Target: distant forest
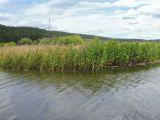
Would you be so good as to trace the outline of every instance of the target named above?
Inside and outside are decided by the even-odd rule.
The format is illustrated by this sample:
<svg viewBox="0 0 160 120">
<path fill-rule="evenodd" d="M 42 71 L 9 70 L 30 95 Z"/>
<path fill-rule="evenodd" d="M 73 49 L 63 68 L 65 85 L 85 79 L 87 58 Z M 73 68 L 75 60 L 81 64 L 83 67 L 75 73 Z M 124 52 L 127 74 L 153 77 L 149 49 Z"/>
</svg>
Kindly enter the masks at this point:
<svg viewBox="0 0 160 120">
<path fill-rule="evenodd" d="M 15 27 L 0 25 L 0 42 L 10 42 L 12 41 L 17 42 L 22 38 L 31 38 L 33 41 L 38 39 L 40 38 L 53 36 L 54 35 L 55 37 L 69 35 L 70 33 L 63 32 L 53 31 L 49 31 L 42 29 L 30 27 Z"/>
<path fill-rule="evenodd" d="M 77 33 L 70 33 L 58 31 L 50 31 L 38 28 L 28 27 L 16 27 L 1 25 L 0 23 L 0 42 L 16 42 L 16 43 L 22 38 L 29 38 L 33 40 L 33 41 L 41 38 L 50 37 L 55 37 L 66 36 L 75 34 Z M 95 37 L 99 37 L 102 40 L 109 40 L 113 38 L 110 38 L 98 36 L 83 34 L 77 34 L 79 35 L 83 38 L 86 39 L 90 39 Z"/>
<path fill-rule="evenodd" d="M 16 43 L 22 38 L 29 38 L 33 40 L 33 41 L 41 38 L 50 37 L 55 37 L 66 36 L 75 34 L 77 33 L 70 33 L 58 31 L 50 31 L 38 28 L 28 27 L 16 27 L 1 25 L 0 23 L 0 42 L 16 42 Z M 110 40 L 115 38 L 111 38 L 98 36 L 83 34 L 77 34 L 79 35 L 83 38 L 86 39 L 95 38 L 93 37 L 98 37 L 102 40 Z M 132 41 L 132 40 L 137 41 L 144 41 L 141 39 L 128 39 Z M 128 41 L 127 39 L 115 39 L 118 40 L 123 40 Z M 160 41 L 158 40 L 153 40 L 156 41 Z"/>
</svg>

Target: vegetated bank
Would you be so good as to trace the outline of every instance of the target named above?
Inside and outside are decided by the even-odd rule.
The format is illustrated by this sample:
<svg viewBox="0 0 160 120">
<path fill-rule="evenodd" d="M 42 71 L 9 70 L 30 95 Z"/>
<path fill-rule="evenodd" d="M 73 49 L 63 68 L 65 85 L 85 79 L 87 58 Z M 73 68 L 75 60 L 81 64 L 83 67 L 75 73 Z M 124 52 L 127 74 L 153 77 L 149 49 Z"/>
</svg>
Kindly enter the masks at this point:
<svg viewBox="0 0 160 120">
<path fill-rule="evenodd" d="M 147 64 L 145 63 L 156 62 L 160 60 L 160 43 L 156 42 L 131 42 L 109 41 L 105 42 L 100 40 L 97 38 L 91 40 L 85 41 L 79 36 L 68 36 L 66 37 L 60 37 L 52 39 L 47 38 L 38 40 L 37 42 L 31 45 L 11 46 L 10 47 L 6 46 L 0 47 L 0 66 L 7 68 L 11 68 L 25 70 L 38 70 L 61 71 L 65 71 L 69 70 L 76 71 L 89 71 L 104 68 L 110 66 L 122 66 L 120 67 L 134 66 L 142 63 Z"/>
</svg>

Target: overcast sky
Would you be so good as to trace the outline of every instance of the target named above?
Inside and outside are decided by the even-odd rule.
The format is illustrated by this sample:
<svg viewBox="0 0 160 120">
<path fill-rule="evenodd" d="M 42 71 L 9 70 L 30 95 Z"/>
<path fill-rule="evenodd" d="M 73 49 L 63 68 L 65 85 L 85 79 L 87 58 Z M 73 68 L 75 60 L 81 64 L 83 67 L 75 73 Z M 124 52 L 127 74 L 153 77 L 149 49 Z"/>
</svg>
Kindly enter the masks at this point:
<svg viewBox="0 0 160 120">
<path fill-rule="evenodd" d="M 51 28 L 54 30 L 64 31 L 78 33 L 83 33 L 118 38 L 139 38 L 152 39 L 156 39 L 160 38 L 160 0 L 0 0 L 0 24 L 15 26 L 27 26 L 38 27 L 48 29 L 49 25 L 48 21 L 51 19 Z"/>
</svg>

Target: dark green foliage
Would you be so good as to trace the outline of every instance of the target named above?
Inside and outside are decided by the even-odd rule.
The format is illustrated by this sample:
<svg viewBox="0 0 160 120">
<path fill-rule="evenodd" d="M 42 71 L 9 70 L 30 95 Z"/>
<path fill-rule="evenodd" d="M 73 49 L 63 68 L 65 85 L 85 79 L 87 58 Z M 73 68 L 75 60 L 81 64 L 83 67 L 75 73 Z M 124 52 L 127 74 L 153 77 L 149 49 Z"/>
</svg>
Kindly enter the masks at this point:
<svg viewBox="0 0 160 120">
<path fill-rule="evenodd" d="M 18 43 L 18 41 L 22 38 L 29 38 L 33 40 L 34 41 L 38 39 L 45 38 L 52 38 L 50 39 L 57 37 L 69 36 L 74 35 L 76 36 L 77 34 L 64 32 L 58 31 L 49 31 L 42 29 L 30 27 L 17 27 L 5 26 L 0 24 L 0 43 L 4 42 L 8 42 L 13 41 L 17 43 Z M 95 37 L 96 36 L 91 35 L 79 34 L 78 35 L 82 37 L 84 39 L 91 39 Z M 102 40 L 107 40 L 110 38 L 101 37 Z"/>
<path fill-rule="evenodd" d="M 5 42 L 9 42 L 13 41 L 17 43 L 18 43 L 18 41 L 22 38 L 29 38 L 33 40 L 34 41 L 41 38 L 48 37 L 57 37 L 61 36 L 72 35 L 69 33 L 56 31 L 52 31 L 52 32 L 42 29 L 30 27 L 12 27 L 8 26 L 0 25 L 0 43 Z M 51 35 L 53 36 L 50 36 Z"/>
<path fill-rule="evenodd" d="M 113 40 L 112 38 L 96 36 L 92 35 L 80 34 L 70 33 L 58 31 L 49 31 L 42 29 L 30 27 L 17 27 L 5 26 L 0 24 L 0 43 L 5 42 L 10 42 L 12 41 L 18 43 L 18 41 L 22 38 L 29 38 L 33 40 L 33 42 L 37 40 L 37 39 L 48 38 L 52 39 L 54 38 L 67 36 L 76 35 L 74 36 L 78 35 L 82 37 L 80 38 L 87 40 L 92 39 L 96 37 L 98 37 L 102 40 L 106 41 L 107 40 Z M 140 39 L 129 39 L 131 40 L 123 39 L 117 39 L 115 40 L 124 41 L 144 41 Z M 158 41 L 160 40 L 156 40 L 154 41 Z"/>
<path fill-rule="evenodd" d="M 29 38 L 33 40 L 35 40 L 45 36 L 47 37 L 47 31 L 45 30 L 40 29 L 36 28 L 26 27 L 9 27 L 1 25 L 0 26 L 0 42 L 8 42 L 13 41 L 17 43 L 18 43 L 18 41 L 22 38 Z"/>
</svg>

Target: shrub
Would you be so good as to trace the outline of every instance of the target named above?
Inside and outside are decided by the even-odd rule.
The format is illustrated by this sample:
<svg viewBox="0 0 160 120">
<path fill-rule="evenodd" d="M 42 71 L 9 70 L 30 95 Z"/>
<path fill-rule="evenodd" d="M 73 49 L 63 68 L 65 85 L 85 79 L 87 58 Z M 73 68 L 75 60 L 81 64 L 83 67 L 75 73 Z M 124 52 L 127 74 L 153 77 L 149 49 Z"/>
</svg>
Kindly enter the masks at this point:
<svg viewBox="0 0 160 120">
<path fill-rule="evenodd" d="M 4 47 L 3 46 L 9 47 L 16 46 L 16 43 L 14 42 L 9 42 L 7 43 L 0 43 L 0 47 Z"/>
<path fill-rule="evenodd" d="M 14 42 L 8 42 L 10 43 L 5 43 L 5 46 L 12 47 L 12 46 L 16 46 L 16 43 Z"/>
<path fill-rule="evenodd" d="M 70 36 L 59 37 L 53 38 L 47 38 L 39 39 L 39 44 L 48 45 L 79 45 L 84 43 L 84 40 L 78 35 L 72 35 Z"/>
<path fill-rule="evenodd" d="M 32 44 L 32 40 L 29 38 L 22 38 L 19 42 L 19 44 L 24 45 L 24 44 L 28 44 L 28 45 Z"/>
<path fill-rule="evenodd" d="M 3 47 L 5 45 L 2 43 L 0 43 L 0 47 Z"/>
<path fill-rule="evenodd" d="M 70 36 L 60 37 L 55 38 L 54 42 L 56 43 L 54 44 L 65 45 L 77 45 L 85 43 L 84 42 L 84 40 L 78 35 L 74 35 Z"/>
<path fill-rule="evenodd" d="M 39 44 L 43 45 L 47 45 L 54 44 L 54 39 L 48 38 L 43 38 L 38 40 L 39 42 Z"/>
</svg>

